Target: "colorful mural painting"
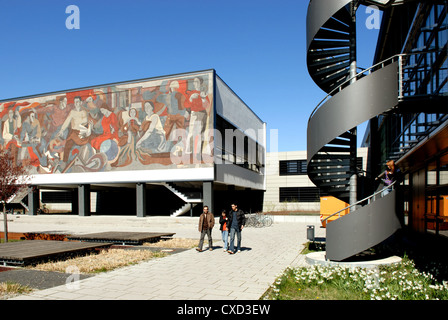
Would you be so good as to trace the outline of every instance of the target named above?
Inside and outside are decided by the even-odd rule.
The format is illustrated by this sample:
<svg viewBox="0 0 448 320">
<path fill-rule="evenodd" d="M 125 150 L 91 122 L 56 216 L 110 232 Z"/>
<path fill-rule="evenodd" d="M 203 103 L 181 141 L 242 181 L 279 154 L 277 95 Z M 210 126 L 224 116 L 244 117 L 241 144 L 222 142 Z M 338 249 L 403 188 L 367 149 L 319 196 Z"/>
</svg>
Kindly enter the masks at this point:
<svg viewBox="0 0 448 320">
<path fill-rule="evenodd" d="M 213 129 L 213 73 L 209 72 L 194 75 L 152 80 L 135 83 L 107 85 L 79 91 L 60 93 L 14 101 L 0 102 L 0 148 L 9 149 L 13 155 L 17 165 L 31 165 L 33 173 L 48 174 L 54 173 L 97 172 L 124 170 L 156 169 L 202 165 L 211 166 L 200 160 L 202 153 L 211 154 L 212 150 L 202 136 L 208 128 Z M 174 156 L 183 158 L 182 162 L 172 160 Z"/>
</svg>

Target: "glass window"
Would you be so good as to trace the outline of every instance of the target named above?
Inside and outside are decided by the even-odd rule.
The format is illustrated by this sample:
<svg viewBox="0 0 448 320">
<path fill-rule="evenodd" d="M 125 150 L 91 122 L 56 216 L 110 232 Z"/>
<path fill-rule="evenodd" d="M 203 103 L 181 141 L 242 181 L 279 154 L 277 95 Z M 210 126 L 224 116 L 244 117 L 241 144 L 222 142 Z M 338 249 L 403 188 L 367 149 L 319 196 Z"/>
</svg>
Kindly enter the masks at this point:
<svg viewBox="0 0 448 320">
<path fill-rule="evenodd" d="M 307 165 L 306 160 L 283 160 L 279 162 L 280 174 L 281 176 L 286 175 L 303 175 L 307 173 Z"/>
<path fill-rule="evenodd" d="M 429 164 L 427 170 L 427 179 L 426 179 L 428 187 L 429 186 L 433 186 L 437 185 L 437 163 L 434 161 Z"/>
<path fill-rule="evenodd" d="M 444 185 L 448 185 L 448 153 L 443 154 L 440 159 L 439 179 L 439 183 L 441 186 Z"/>
<path fill-rule="evenodd" d="M 279 190 L 279 201 L 282 202 L 320 202 L 320 192 L 319 188 L 313 187 L 288 187 L 284 188 L 280 187 Z"/>
</svg>

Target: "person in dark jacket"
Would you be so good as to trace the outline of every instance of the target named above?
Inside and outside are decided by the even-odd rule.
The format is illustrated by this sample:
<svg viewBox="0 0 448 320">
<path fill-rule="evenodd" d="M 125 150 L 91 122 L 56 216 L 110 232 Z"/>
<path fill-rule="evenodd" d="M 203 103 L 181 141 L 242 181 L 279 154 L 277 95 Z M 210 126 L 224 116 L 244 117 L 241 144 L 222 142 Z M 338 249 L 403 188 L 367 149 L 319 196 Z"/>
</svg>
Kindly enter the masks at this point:
<svg viewBox="0 0 448 320">
<path fill-rule="evenodd" d="M 230 246 L 228 251 L 231 255 L 235 253 L 234 245 L 235 233 L 237 237 L 237 248 L 236 252 L 241 252 L 241 239 L 242 235 L 241 234 L 243 229 L 245 225 L 246 220 L 244 212 L 240 209 L 238 209 L 237 204 L 233 203 L 231 206 L 232 208 L 229 213 L 228 225 L 230 236 Z"/>
</svg>

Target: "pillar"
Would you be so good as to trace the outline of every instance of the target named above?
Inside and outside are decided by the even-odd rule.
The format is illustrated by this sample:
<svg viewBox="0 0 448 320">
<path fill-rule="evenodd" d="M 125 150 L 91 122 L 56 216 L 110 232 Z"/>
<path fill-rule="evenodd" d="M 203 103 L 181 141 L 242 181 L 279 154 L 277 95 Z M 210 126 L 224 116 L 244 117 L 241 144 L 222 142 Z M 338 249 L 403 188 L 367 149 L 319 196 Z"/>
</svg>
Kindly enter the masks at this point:
<svg viewBox="0 0 448 320">
<path fill-rule="evenodd" d="M 72 193 L 71 200 L 71 210 L 72 214 L 74 214 L 79 211 L 78 207 L 78 190 L 79 189 L 75 188 L 71 190 L 71 195 Z"/>
<path fill-rule="evenodd" d="M 39 189 L 34 187 L 28 187 L 28 206 L 29 212 L 28 210 L 28 215 L 37 215 L 37 210 L 38 212 L 40 202 L 39 195 Z"/>
<path fill-rule="evenodd" d="M 79 185 L 78 188 L 78 212 L 79 216 L 90 216 L 90 185 Z"/>
<path fill-rule="evenodd" d="M 216 216 L 217 214 L 218 213 L 214 212 L 214 200 L 213 185 L 213 181 L 205 181 L 207 182 L 203 182 L 203 204 L 204 206 L 208 206 L 210 211 Z"/>
<path fill-rule="evenodd" d="M 136 209 L 137 217 L 146 217 L 146 184 L 144 183 L 137 183 L 136 186 Z"/>
<path fill-rule="evenodd" d="M 350 38 L 350 76 L 351 80 L 350 83 L 353 84 L 358 79 L 354 78 L 357 74 L 357 70 L 356 31 L 356 12 L 359 5 L 354 2 L 350 3 L 351 17 L 352 15 Z M 356 127 L 351 130 L 353 135 L 351 149 L 351 170 L 352 176 L 350 177 L 349 198 L 350 205 L 356 204 L 357 200 L 357 166 L 356 168 L 357 160 L 357 129 Z M 356 206 L 351 207 L 350 211 L 356 211 Z"/>
</svg>

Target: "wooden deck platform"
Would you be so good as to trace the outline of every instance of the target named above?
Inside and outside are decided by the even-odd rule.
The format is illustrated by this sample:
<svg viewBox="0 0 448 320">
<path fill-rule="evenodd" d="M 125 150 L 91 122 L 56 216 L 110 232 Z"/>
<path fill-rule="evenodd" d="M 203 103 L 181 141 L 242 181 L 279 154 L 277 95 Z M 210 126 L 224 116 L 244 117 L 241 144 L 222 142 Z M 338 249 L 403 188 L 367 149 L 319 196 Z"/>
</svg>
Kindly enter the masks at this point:
<svg viewBox="0 0 448 320">
<path fill-rule="evenodd" d="M 140 245 L 144 242 L 156 242 L 164 238 L 168 238 L 172 237 L 176 233 L 165 233 L 143 232 L 102 232 L 98 233 L 94 233 L 79 235 L 73 235 L 67 236 L 68 240 L 76 240 L 86 242 L 104 242 L 117 244 L 130 245 Z"/>
<path fill-rule="evenodd" d="M 78 242 L 63 241 L 43 240 L 24 240 L 26 241 L 10 242 L 0 244 L 0 264 L 7 265 L 26 265 L 37 261 L 60 256 L 65 255 L 85 252 L 92 251 L 96 249 L 111 246 L 113 243 L 95 243 L 97 244 Z"/>
</svg>

